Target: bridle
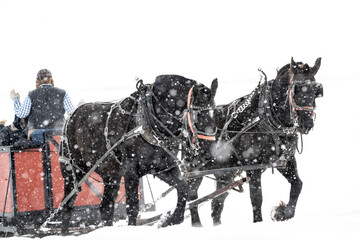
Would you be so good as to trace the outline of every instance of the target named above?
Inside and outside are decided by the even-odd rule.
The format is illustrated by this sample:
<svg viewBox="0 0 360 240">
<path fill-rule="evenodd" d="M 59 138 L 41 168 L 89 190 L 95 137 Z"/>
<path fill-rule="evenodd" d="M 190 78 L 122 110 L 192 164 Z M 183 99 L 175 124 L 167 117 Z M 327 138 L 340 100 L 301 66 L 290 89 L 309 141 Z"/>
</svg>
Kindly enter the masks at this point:
<svg viewBox="0 0 360 240">
<path fill-rule="evenodd" d="M 288 96 L 291 114 L 291 116 L 294 122 L 297 122 L 297 111 L 306 111 L 311 112 L 314 117 L 315 113 L 316 107 L 312 106 L 301 105 L 297 104 L 294 98 L 295 98 L 295 86 L 303 85 L 306 86 L 310 87 L 315 85 L 316 90 L 315 91 L 317 92 L 323 86 L 315 81 L 307 80 L 305 80 L 310 82 L 297 81 L 295 80 L 294 79 L 295 74 L 291 73 L 288 90 Z M 315 97 L 316 99 L 316 95 L 315 93 Z"/>
<path fill-rule="evenodd" d="M 192 104 L 192 100 L 193 90 L 194 86 L 192 87 L 191 87 L 188 93 L 187 102 L 187 108 L 184 112 L 184 116 L 183 116 L 185 128 L 188 126 L 189 127 L 192 134 L 191 140 L 189 141 L 191 145 L 194 149 L 199 149 L 199 144 L 198 140 L 200 139 L 210 141 L 215 141 L 216 129 L 214 133 L 206 133 L 198 130 L 193 122 L 194 122 L 196 114 L 199 112 L 206 111 L 210 111 L 214 109 L 213 107 L 203 107 L 195 106 Z"/>
<path fill-rule="evenodd" d="M 294 81 L 294 74 L 292 74 L 289 81 L 288 93 L 289 95 L 289 102 L 293 115 L 297 114 L 296 113 L 296 111 L 310 111 L 314 113 L 314 112 L 316 108 L 312 106 L 302 106 L 298 105 L 294 99 L 295 95 L 295 86 L 301 82 L 297 81 Z M 316 83 L 310 83 L 313 84 L 318 84 Z"/>
<path fill-rule="evenodd" d="M 295 133 L 299 127 L 299 120 L 298 111 L 303 111 L 312 112 L 314 119 L 315 117 L 314 113 L 315 109 L 315 106 L 299 105 L 295 100 L 295 87 L 300 85 L 304 85 L 311 86 L 315 85 L 315 98 L 321 91 L 322 85 L 313 81 L 309 83 L 302 81 L 296 79 L 294 73 L 287 71 L 283 74 L 277 77 L 275 80 L 285 78 L 284 74 L 288 74 L 289 80 L 283 105 L 278 105 L 274 103 L 274 100 L 279 98 L 274 95 L 273 86 L 275 81 L 268 82 L 266 75 L 260 68 L 259 70 L 263 76 L 265 81 L 261 90 L 259 106 L 263 111 L 261 117 L 267 120 L 269 126 L 274 130 L 280 130 L 287 135 Z M 289 112 L 290 122 L 286 124 L 278 117 L 275 109 L 280 109 L 285 110 L 288 105 Z M 289 127 L 285 127 L 289 124 L 292 125 Z"/>
</svg>

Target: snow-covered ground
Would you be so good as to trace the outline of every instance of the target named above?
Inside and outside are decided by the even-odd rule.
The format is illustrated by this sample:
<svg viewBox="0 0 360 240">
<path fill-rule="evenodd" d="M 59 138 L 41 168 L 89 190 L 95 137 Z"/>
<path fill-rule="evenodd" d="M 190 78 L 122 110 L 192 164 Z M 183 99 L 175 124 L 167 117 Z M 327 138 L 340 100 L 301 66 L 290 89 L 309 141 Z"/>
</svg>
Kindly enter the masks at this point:
<svg viewBox="0 0 360 240">
<path fill-rule="evenodd" d="M 32 0 L 6 1 L 0 0 L 0 79 L 1 83 L 0 96 L 1 119 L 13 120 L 13 113 L 9 92 L 13 88 L 20 92 L 22 101 L 28 91 L 34 88 L 37 70 L 48 67 L 53 73 L 55 85 L 67 90 L 75 105 L 80 101 L 107 101 L 125 97 L 135 90 L 135 79 L 136 75 L 150 84 L 158 74 L 174 73 L 195 79 L 208 85 L 215 76 L 220 80 L 216 100 L 218 104 L 227 103 L 250 92 L 256 85 L 259 79 L 258 67 L 262 68 L 271 79 L 275 76 L 276 69 L 288 63 L 291 57 L 313 65 L 317 57 L 322 57 L 322 64 L 316 79 L 324 85 L 324 98 L 317 100 L 317 118 L 314 130 L 304 137 L 304 151 L 302 155 L 297 155 L 299 172 L 304 184 L 294 219 L 280 223 L 270 221 L 270 210 L 282 200 L 288 201 L 289 185 L 276 171 L 273 175 L 269 170 L 263 174 L 263 223 L 253 224 L 250 200 L 247 185 L 244 193 L 231 192 L 226 202 L 222 226 L 213 227 L 210 215 L 210 204 L 206 203 L 200 210 L 204 228 L 192 228 L 188 218 L 182 225 L 159 229 L 152 227 L 129 227 L 120 222 L 117 226 L 100 229 L 85 235 L 65 239 L 208 239 L 302 239 L 306 238 L 337 239 L 360 239 L 360 197 L 359 178 L 360 160 L 358 154 L 360 114 L 358 108 L 360 40 L 358 25 L 360 21 L 357 1 L 253 1 L 170 1 L 166 0 L 144 1 L 98 1 L 94 0 L 64 1 Z M 174 206 L 177 197 L 173 194 L 158 203 L 158 213 Z M 149 176 L 155 197 L 167 188 L 165 184 Z M 204 196 L 215 188 L 212 180 L 207 180 L 200 190 Z M 58 235 L 43 238 L 49 240 L 64 238 Z M 147 201 L 151 200 L 148 194 Z"/>
</svg>

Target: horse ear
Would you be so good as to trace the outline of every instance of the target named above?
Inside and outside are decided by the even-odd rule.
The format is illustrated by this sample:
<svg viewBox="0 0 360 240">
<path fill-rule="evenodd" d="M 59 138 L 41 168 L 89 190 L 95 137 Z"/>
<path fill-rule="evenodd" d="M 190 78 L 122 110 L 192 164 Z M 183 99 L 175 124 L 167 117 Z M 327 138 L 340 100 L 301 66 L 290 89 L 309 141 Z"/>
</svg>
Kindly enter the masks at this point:
<svg viewBox="0 0 360 240">
<path fill-rule="evenodd" d="M 293 58 L 294 57 L 291 57 L 290 66 L 290 72 L 293 73 L 293 69 L 296 65 L 296 63 Z"/>
<path fill-rule="evenodd" d="M 321 58 L 318 58 L 316 61 L 314 66 L 310 68 L 310 72 L 313 76 L 316 75 L 316 74 L 318 71 L 320 67 L 321 63 Z"/>
<path fill-rule="evenodd" d="M 215 97 L 218 86 L 218 82 L 217 78 L 213 80 L 211 86 L 212 99 L 214 99 L 214 97 Z"/>
<path fill-rule="evenodd" d="M 291 66 L 297 65 L 296 64 L 294 60 L 292 56 L 291 59 Z"/>
</svg>

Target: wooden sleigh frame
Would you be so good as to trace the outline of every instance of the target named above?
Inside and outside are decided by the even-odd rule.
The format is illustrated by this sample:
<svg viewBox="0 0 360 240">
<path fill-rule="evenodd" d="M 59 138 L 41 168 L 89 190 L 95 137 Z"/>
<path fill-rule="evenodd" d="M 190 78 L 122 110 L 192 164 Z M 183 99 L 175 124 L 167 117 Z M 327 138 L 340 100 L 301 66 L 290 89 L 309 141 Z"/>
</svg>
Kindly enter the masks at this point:
<svg viewBox="0 0 360 240">
<path fill-rule="evenodd" d="M 41 146 L 34 148 L 21 150 L 15 149 L 10 146 L 0 146 L 0 233 L 8 233 L 18 235 L 35 232 L 41 225 L 59 205 L 64 196 L 64 181 L 61 174 L 59 161 L 59 148 L 61 131 L 53 131 L 44 133 L 45 143 Z M 74 213 L 72 217 L 72 226 L 99 224 L 100 218 L 99 205 L 102 199 L 103 187 L 102 180 L 99 175 L 93 173 L 82 186 L 82 190 L 79 195 L 75 203 Z M 120 188 L 118 197 L 116 201 L 115 214 L 115 220 L 124 219 L 126 215 L 126 208 L 125 187 L 123 183 Z M 141 178 L 139 186 L 140 204 L 140 209 L 145 206 L 143 183 Z M 61 221 L 59 214 L 48 225 L 55 224 L 54 229 Z"/>
</svg>

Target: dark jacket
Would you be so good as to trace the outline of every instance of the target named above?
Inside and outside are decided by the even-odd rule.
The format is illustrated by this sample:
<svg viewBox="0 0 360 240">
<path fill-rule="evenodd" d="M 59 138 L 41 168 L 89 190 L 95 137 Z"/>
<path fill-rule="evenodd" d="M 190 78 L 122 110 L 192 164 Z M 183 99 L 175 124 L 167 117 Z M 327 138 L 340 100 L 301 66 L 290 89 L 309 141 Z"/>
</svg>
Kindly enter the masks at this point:
<svg viewBox="0 0 360 240">
<path fill-rule="evenodd" d="M 18 140 L 26 139 L 27 137 L 24 130 L 21 130 L 23 129 L 13 131 L 11 128 L 11 125 L 9 125 L 0 130 L 0 145 L 3 146 L 7 146 L 14 145 L 14 143 L 20 141 Z"/>
<path fill-rule="evenodd" d="M 66 93 L 64 90 L 52 86 L 46 85 L 33 90 L 29 94 L 31 102 L 31 107 L 28 124 L 28 129 L 45 129 L 62 128 L 64 121 L 64 116 L 65 112 L 64 105 L 64 97 Z"/>
</svg>

